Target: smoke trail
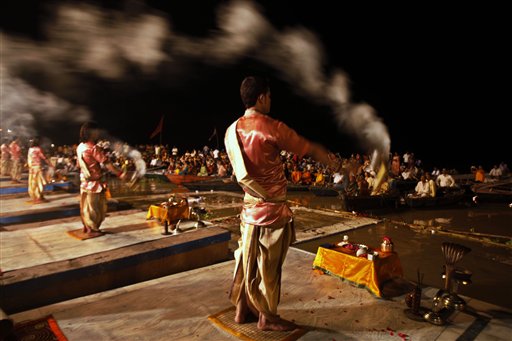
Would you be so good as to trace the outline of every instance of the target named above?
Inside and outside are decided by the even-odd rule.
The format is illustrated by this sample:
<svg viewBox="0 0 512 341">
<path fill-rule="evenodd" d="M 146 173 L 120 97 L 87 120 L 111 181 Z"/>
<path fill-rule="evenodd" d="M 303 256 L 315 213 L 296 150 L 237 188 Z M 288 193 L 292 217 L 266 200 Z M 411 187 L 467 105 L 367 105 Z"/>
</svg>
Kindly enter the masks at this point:
<svg viewBox="0 0 512 341">
<path fill-rule="evenodd" d="M 136 181 L 144 176 L 146 172 L 146 165 L 144 161 L 140 152 L 126 143 L 109 136 L 107 133 L 103 133 L 105 139 L 113 143 L 113 151 L 118 157 L 121 156 L 132 159 L 135 167 L 135 171 L 131 179 L 132 182 Z"/>
<path fill-rule="evenodd" d="M 38 90 L 19 78 L 12 77 L 8 71 L 4 66 L 0 66 L 2 89 L 2 100 L 1 109 L 2 115 L 1 123 L 2 129 L 10 129 L 14 135 L 21 137 L 32 137 L 37 134 L 35 126 L 38 122 L 52 123 L 65 119 L 72 122 L 82 122 L 90 118 L 90 113 L 85 107 L 73 105 L 51 93 Z"/>
<path fill-rule="evenodd" d="M 372 156 L 375 171 L 380 163 L 387 161 L 391 142 L 387 128 L 373 107 L 365 103 L 352 103 L 348 76 L 342 69 L 336 69 L 329 74 L 325 70 L 324 49 L 319 39 L 310 31 L 301 27 L 287 29 L 281 32 L 275 29 L 262 14 L 260 9 L 252 2 L 239 0 L 219 9 L 219 32 L 209 38 L 193 40 L 175 36 L 170 42 L 176 53 L 189 57 L 202 58 L 208 55 L 208 63 L 232 63 L 243 57 L 249 56 L 274 68 L 287 83 L 304 95 L 320 103 L 330 106 L 340 127 L 357 137 L 361 144 Z"/>
<path fill-rule="evenodd" d="M 2 50 L 2 105 L 1 109 L 2 127 L 8 128 L 19 136 L 30 137 L 40 133 L 37 128 L 42 121 L 47 124 L 76 123 L 77 129 L 80 124 L 92 118 L 91 114 L 85 107 L 71 104 L 68 100 L 60 98 L 57 93 L 73 99 L 87 99 L 87 84 L 83 79 L 86 74 L 94 74 L 98 77 L 110 80 L 129 78 L 129 67 L 136 65 L 143 74 L 154 74 L 158 65 L 167 57 L 161 50 L 162 40 L 168 37 L 167 22 L 159 16 L 144 14 L 134 17 L 118 12 L 113 16 L 116 20 L 109 20 L 108 15 L 92 5 L 78 4 L 56 6 L 56 22 L 46 25 L 47 40 L 42 44 L 17 37 L 1 34 Z M 139 152 L 126 144 L 128 149 L 124 156 L 132 159 L 135 165 L 137 178 L 144 175 L 146 166 Z M 28 79 L 37 78 L 38 85 L 51 91 L 43 91 L 29 84 Z M 119 140 L 111 137 L 114 142 Z"/>
<path fill-rule="evenodd" d="M 160 17 L 153 15 L 143 15 L 132 17 L 122 13 L 114 14 L 115 20 L 109 20 L 105 13 L 91 5 L 66 5 L 56 6 L 56 22 L 46 25 L 47 40 L 41 43 L 1 33 L 2 64 L 0 70 L 2 74 L 2 105 L 1 109 L 2 127 L 8 127 L 21 136 L 32 136 L 38 133 L 38 121 L 56 125 L 60 123 L 74 123 L 79 124 L 90 119 L 92 115 L 84 106 L 72 104 L 76 100 L 88 102 L 87 89 L 91 88 L 84 79 L 88 74 L 94 74 L 98 77 L 111 80 L 129 76 L 129 67 L 134 64 L 145 74 L 154 74 L 158 65 L 167 57 L 161 49 L 162 41 L 168 37 L 167 22 Z M 37 87 L 31 83 L 38 83 Z"/>
<path fill-rule="evenodd" d="M 92 75 L 110 81 L 132 81 L 134 67 L 145 77 L 167 77 L 160 71 L 173 72 L 190 61 L 198 61 L 217 66 L 232 65 L 248 57 L 272 67 L 280 77 L 300 93 L 319 103 L 329 105 L 340 127 L 356 136 L 369 153 L 377 151 L 380 159 L 387 159 L 390 146 L 390 138 L 386 127 L 370 104 L 351 102 L 349 77 L 342 69 L 326 72 L 323 46 L 314 33 L 302 27 L 289 28 L 281 31 L 275 28 L 264 16 L 259 6 L 249 0 L 234 0 L 218 8 L 218 29 L 206 38 L 193 38 L 173 32 L 168 18 L 163 14 L 152 11 L 141 3 L 137 13 L 101 9 L 90 4 L 66 4 L 55 5 L 56 16 L 54 21 L 46 26 L 46 40 L 43 44 L 9 37 L 2 63 L 15 80 L 20 79 L 27 67 L 34 68 L 48 80 L 42 86 L 52 90 L 53 98 L 32 87 L 29 93 L 51 98 L 50 102 L 62 110 L 40 110 L 41 120 L 49 117 L 67 119 L 68 113 L 79 108 L 71 104 L 79 97 L 84 104 L 88 95 L 83 86 L 83 75 Z M 40 100 L 29 100 L 16 112 L 33 113 Z M 18 90 L 12 87 L 4 91 L 4 98 L 15 97 Z M 11 111 L 3 108 L 2 116 L 11 115 Z M 86 119 L 86 114 L 76 115 L 77 120 Z M 67 100 L 59 99 L 58 94 L 62 94 Z M 30 122 L 28 115 L 24 120 Z"/>
</svg>

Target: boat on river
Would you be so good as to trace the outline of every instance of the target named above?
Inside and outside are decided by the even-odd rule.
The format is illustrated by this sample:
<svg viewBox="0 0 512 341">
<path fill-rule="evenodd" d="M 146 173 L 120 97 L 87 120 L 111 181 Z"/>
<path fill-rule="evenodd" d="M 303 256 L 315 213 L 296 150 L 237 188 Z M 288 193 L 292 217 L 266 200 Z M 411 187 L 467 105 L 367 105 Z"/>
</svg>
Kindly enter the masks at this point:
<svg viewBox="0 0 512 341">
<path fill-rule="evenodd" d="M 180 174 L 165 173 L 165 175 L 170 182 L 175 184 L 177 185 L 181 185 L 185 183 L 196 182 L 205 181 L 215 179 L 219 179 L 219 177 L 207 176 L 200 176 L 191 174 L 179 175 Z"/>
<path fill-rule="evenodd" d="M 508 178 L 503 180 L 474 184 L 471 189 L 479 202 L 505 202 L 512 203 L 512 179 Z"/>
<path fill-rule="evenodd" d="M 406 205 L 412 208 L 418 208 L 427 207 L 431 208 L 438 207 L 442 207 L 456 204 L 462 202 L 466 197 L 466 192 L 464 188 L 455 188 L 442 193 L 438 193 L 438 195 L 434 197 L 421 197 L 409 196 L 405 197 L 405 201 Z"/>
<path fill-rule="evenodd" d="M 397 194 L 368 195 L 351 195 L 341 194 L 341 198 L 343 205 L 343 209 L 347 211 L 351 211 L 362 212 L 372 210 L 393 209 L 399 207 L 400 203 L 400 196 Z"/>
<path fill-rule="evenodd" d="M 287 191 L 290 192 L 305 192 L 309 191 L 309 186 L 307 185 L 298 184 L 290 183 L 290 181 L 287 185 Z"/>
<path fill-rule="evenodd" d="M 229 178 L 225 178 L 203 179 L 206 177 L 201 177 L 204 178 L 200 181 L 193 181 L 184 183 L 183 186 L 184 186 L 191 191 L 220 191 L 239 192 L 243 191 L 240 185 L 235 181 L 233 181 Z"/>
<path fill-rule="evenodd" d="M 236 181 L 232 181 L 230 177 L 215 177 L 207 176 L 209 177 L 204 177 L 199 181 L 189 181 L 182 184 L 191 191 L 220 191 L 239 192 L 243 192 L 242 188 Z M 287 191 L 292 192 L 304 191 L 308 191 L 308 185 L 300 185 L 288 183 L 287 186 Z"/>
<path fill-rule="evenodd" d="M 340 191 L 332 187 L 320 186 L 309 186 L 309 191 L 313 193 L 315 196 L 330 197 L 336 197 L 340 195 Z"/>
</svg>

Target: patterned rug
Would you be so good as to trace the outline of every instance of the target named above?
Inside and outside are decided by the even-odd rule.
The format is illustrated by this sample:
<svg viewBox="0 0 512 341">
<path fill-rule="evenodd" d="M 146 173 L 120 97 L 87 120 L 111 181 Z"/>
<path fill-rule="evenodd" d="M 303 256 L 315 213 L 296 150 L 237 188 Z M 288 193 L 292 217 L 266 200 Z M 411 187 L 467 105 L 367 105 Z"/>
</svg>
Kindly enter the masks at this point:
<svg viewBox="0 0 512 341">
<path fill-rule="evenodd" d="M 262 331 L 257 328 L 257 321 L 253 322 L 249 322 L 242 324 L 238 324 L 234 322 L 235 313 L 236 311 L 235 307 L 231 307 L 215 314 L 208 316 L 208 318 L 215 326 L 232 335 L 242 340 L 249 341 L 292 341 L 296 340 L 307 332 L 307 330 L 300 327 L 291 331 Z"/>
<path fill-rule="evenodd" d="M 50 315 L 40 319 L 24 322 L 18 323 L 14 325 L 14 334 L 17 340 L 23 341 L 27 340 L 50 341 L 67 341 L 67 339 L 60 329 L 55 319 Z"/>
<path fill-rule="evenodd" d="M 74 230 L 68 231 L 67 230 L 67 234 L 74 238 L 81 240 L 84 240 L 102 236 L 105 234 L 101 232 L 97 232 L 85 233 L 82 228 Z"/>
</svg>

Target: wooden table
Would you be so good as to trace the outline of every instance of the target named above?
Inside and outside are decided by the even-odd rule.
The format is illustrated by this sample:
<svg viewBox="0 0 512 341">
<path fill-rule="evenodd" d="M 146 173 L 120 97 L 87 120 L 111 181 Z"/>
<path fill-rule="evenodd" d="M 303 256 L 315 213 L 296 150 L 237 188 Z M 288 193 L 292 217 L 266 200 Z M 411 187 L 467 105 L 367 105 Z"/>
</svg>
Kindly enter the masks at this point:
<svg viewBox="0 0 512 341">
<path fill-rule="evenodd" d="M 397 277 L 403 277 L 403 271 L 397 252 L 383 253 L 379 251 L 379 256 L 370 261 L 364 257 L 356 257 L 354 253 L 340 247 L 329 248 L 319 247 L 313 264 L 313 268 L 318 269 L 328 274 L 335 276 L 352 283 L 359 287 L 364 287 L 371 293 L 378 297 L 382 297 L 381 287 L 384 282 Z"/>
</svg>

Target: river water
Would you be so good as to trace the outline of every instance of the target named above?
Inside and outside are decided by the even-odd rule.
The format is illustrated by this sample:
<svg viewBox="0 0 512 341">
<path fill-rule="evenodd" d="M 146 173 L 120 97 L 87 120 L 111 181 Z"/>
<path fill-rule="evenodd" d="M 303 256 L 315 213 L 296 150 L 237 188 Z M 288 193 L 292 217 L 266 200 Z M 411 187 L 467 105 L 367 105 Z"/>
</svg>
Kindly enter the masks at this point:
<svg viewBox="0 0 512 341">
<path fill-rule="evenodd" d="M 511 245 L 497 246 L 477 241 L 444 235 L 437 232 L 438 227 L 449 230 L 512 237 L 512 209 L 505 203 L 501 204 L 481 204 L 474 206 L 459 205 L 444 209 L 397 209 L 389 212 L 375 213 L 384 220 L 377 224 L 295 245 L 295 247 L 314 253 L 321 244 L 339 242 L 344 235 L 348 235 L 351 241 L 376 247 L 380 245 L 383 236 L 388 236 L 393 239 L 395 251 L 399 254 L 406 279 L 415 281 L 418 269 L 424 276 L 424 284 L 435 287 L 443 287 L 441 276 L 445 262 L 441 249 L 442 242 L 453 242 L 468 247 L 472 250 L 456 265 L 472 272 L 472 283 L 459 289 L 459 294 L 507 307 L 512 308 L 512 249 Z M 151 202 L 150 198 L 140 198 L 143 194 L 169 193 L 176 190 L 176 186 L 157 179 L 145 179 L 131 189 L 115 183 L 111 184 L 113 196 L 124 196 L 125 202 L 127 196 L 134 195 L 133 200 L 134 206 L 144 208 Z M 308 207 L 335 210 L 342 210 L 341 200 L 336 197 L 316 197 L 310 192 L 288 192 L 288 199 Z M 420 232 L 409 228 L 408 223 L 425 228 Z"/>
<path fill-rule="evenodd" d="M 471 232 L 512 237 L 512 209 L 506 203 L 496 204 L 491 203 L 468 207 L 462 204 L 442 209 L 399 209 L 379 214 L 378 218 L 383 218 L 384 222 L 296 245 L 300 249 L 315 253 L 318 247 L 325 243 L 338 243 L 344 235 L 348 235 L 350 241 L 378 247 L 384 235 L 392 238 L 395 251 L 399 254 L 405 277 L 410 280 L 416 280 L 418 268 L 424 275 L 424 285 L 442 288 L 444 284 L 441 275 L 445 263 L 441 248 L 443 242 L 453 242 L 468 247 L 472 250 L 455 265 L 473 272 L 472 283 L 459 289 L 460 294 L 510 308 L 512 308 L 512 246 L 497 246 L 464 238 L 457 238 L 439 234 L 436 229 L 440 227 L 454 231 Z M 315 197 L 307 193 L 289 193 L 289 198 L 312 208 L 324 208 L 341 210 L 340 198 Z M 409 228 L 406 224 L 413 224 L 426 227 L 421 233 Z"/>
</svg>

